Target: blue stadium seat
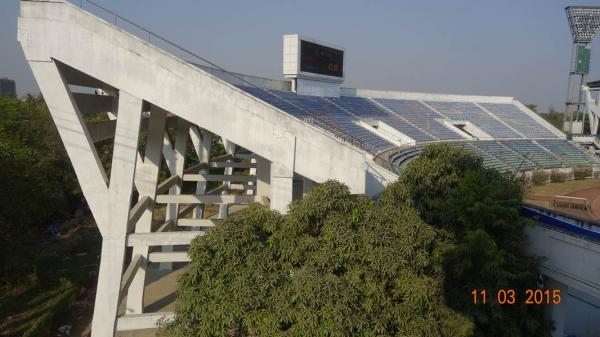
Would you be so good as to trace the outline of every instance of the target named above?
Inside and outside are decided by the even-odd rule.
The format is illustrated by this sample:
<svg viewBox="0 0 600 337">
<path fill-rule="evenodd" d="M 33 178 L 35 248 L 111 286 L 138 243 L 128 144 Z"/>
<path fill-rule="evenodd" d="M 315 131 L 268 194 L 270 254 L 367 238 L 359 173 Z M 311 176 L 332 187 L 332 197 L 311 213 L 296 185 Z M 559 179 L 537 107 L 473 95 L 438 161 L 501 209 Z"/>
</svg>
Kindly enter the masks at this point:
<svg viewBox="0 0 600 337">
<path fill-rule="evenodd" d="M 331 101 L 345 110 L 361 119 L 367 119 L 369 118 L 379 120 L 389 125 L 400 132 L 412 138 L 417 142 L 424 142 L 436 140 L 436 139 L 396 116 L 380 108 L 374 103 L 367 98 L 359 97 L 345 97 L 343 96 L 338 98 L 328 97 L 327 99 Z"/>
<path fill-rule="evenodd" d="M 469 121 L 482 130 L 494 138 L 522 138 L 521 136 L 500 122 L 473 103 L 467 102 L 452 102 L 426 101 L 425 103 L 443 115 L 453 120 L 462 121 Z"/>
<path fill-rule="evenodd" d="M 414 100 L 403 100 L 391 99 L 373 98 L 373 101 L 375 101 L 399 116 L 407 120 L 419 128 L 427 132 L 439 140 L 455 140 L 464 139 L 463 137 L 448 128 L 438 120 L 444 118 L 418 101 Z"/>
<path fill-rule="evenodd" d="M 529 138 L 557 138 L 559 137 L 549 130 L 543 125 L 521 110 L 516 106 L 512 104 L 500 104 L 482 103 L 480 105 L 512 127 L 520 133 Z"/>
<path fill-rule="evenodd" d="M 260 99 L 296 117 L 320 127 L 339 137 L 344 138 L 348 136 L 352 137 L 360 141 L 363 148 L 373 154 L 395 147 L 394 144 L 358 125 L 358 119 L 329 101 L 323 97 L 299 95 L 293 92 L 276 90 L 268 90 L 247 86 L 238 86 L 243 90 Z"/>
</svg>

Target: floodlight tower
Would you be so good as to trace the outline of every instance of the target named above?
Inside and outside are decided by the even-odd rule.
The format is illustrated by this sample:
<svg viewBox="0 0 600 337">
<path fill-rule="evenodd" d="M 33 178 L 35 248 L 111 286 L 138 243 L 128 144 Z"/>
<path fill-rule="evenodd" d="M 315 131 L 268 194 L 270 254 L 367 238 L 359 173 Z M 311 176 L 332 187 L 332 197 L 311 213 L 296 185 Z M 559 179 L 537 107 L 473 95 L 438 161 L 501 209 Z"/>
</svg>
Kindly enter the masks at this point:
<svg viewBox="0 0 600 337">
<path fill-rule="evenodd" d="M 578 112 L 581 112 L 581 107 L 584 106 L 581 88 L 589 71 L 591 48 L 591 42 L 598 31 L 600 27 L 600 7 L 596 6 L 569 6 L 565 8 L 572 36 L 573 44 L 569 78 L 568 93 L 564 117 L 564 131 L 579 134 L 583 134 L 583 119 L 585 118 L 582 114 L 582 119 L 580 122 Z"/>
</svg>

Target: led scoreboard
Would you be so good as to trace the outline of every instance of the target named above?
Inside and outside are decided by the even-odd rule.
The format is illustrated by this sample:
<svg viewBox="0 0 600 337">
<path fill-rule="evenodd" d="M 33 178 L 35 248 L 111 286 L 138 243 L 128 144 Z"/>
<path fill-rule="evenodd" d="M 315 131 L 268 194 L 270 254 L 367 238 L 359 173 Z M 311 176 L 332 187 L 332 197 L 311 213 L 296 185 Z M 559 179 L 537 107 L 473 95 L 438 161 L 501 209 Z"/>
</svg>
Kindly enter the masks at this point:
<svg viewBox="0 0 600 337">
<path fill-rule="evenodd" d="M 328 47 L 304 40 L 300 40 L 300 71 L 305 72 L 343 78 L 343 61 L 344 51 Z"/>
<path fill-rule="evenodd" d="M 286 77 L 291 78 L 315 80 L 319 81 L 339 83 L 343 82 L 344 76 L 344 61 L 345 51 L 339 47 L 313 39 L 294 34 L 284 36 L 283 72 Z"/>
</svg>

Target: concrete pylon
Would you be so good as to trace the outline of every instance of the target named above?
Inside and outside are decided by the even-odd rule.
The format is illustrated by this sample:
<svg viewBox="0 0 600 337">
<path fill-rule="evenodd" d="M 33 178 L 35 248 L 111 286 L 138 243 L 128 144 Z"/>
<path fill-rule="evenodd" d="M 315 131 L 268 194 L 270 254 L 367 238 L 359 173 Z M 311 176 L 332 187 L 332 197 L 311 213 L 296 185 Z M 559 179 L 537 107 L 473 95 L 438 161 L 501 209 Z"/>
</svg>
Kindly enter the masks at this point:
<svg viewBox="0 0 600 337">
<path fill-rule="evenodd" d="M 166 112 L 158 107 L 152 105 L 150 117 L 145 151 L 143 161 L 140 157 L 136 171 L 136 176 L 137 180 L 136 187 L 139 194 L 139 198 L 148 197 L 154 200 L 156 196 L 156 188 L 158 181 L 162 158 L 162 148 L 165 131 L 166 117 Z M 129 288 L 127 299 L 126 313 L 142 314 L 143 310 L 143 300 L 145 287 L 146 273 L 146 269 L 140 269 L 135 276 Z M 148 207 L 140 218 L 135 228 L 135 233 L 150 233 L 152 224 L 153 208 Z M 147 259 L 149 251 L 149 246 L 138 246 L 133 248 L 133 256 L 139 255 Z"/>
<path fill-rule="evenodd" d="M 271 165 L 270 188 L 271 186 L 270 195 L 270 204 L 271 208 L 280 212 L 281 213 L 287 213 L 289 204 L 293 201 L 293 171 L 279 163 L 273 162 Z"/>
<path fill-rule="evenodd" d="M 105 337 L 113 336 L 116 325 L 117 311 L 121 289 L 121 278 L 125 256 L 126 237 L 129 221 L 130 202 L 133 189 L 137 152 L 142 106 L 141 100 L 123 91 L 119 91 L 118 106 L 118 117 L 116 123 L 110 181 L 108 180 L 94 147 L 88 132 L 68 86 L 55 62 L 32 62 L 31 66 L 66 149 L 103 238 L 92 329 L 94 337 Z"/>
</svg>

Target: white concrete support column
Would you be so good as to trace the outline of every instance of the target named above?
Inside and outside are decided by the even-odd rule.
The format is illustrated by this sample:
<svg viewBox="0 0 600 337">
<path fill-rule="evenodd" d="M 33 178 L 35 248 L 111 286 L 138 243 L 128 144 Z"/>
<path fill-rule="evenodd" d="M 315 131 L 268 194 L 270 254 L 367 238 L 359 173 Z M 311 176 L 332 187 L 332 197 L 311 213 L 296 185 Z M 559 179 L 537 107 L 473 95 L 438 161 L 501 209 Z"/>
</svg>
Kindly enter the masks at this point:
<svg viewBox="0 0 600 337">
<path fill-rule="evenodd" d="M 223 139 L 223 144 L 225 148 L 226 153 L 232 156 L 232 160 L 227 160 L 227 162 L 233 162 L 234 158 L 236 145 L 232 142 L 225 139 Z M 222 219 L 226 218 L 228 215 L 229 204 L 219 204 L 219 218 Z M 233 175 L 233 168 L 227 166 L 224 170 L 224 175 Z M 231 182 L 223 182 L 228 188 Z M 220 194 L 224 195 L 228 193 L 228 191 L 224 191 Z"/>
<path fill-rule="evenodd" d="M 108 178 L 97 153 L 90 135 L 86 127 L 85 122 L 78 109 L 74 99 L 69 90 L 68 85 L 59 71 L 56 64 L 51 61 L 30 61 L 29 63 L 49 110 L 73 167 L 88 204 L 101 233 L 103 234 L 106 213 L 105 206 L 108 182 Z"/>
<path fill-rule="evenodd" d="M 183 178 L 183 173 L 185 166 L 185 158 L 187 143 L 189 132 L 190 123 L 183 118 L 179 118 L 177 122 L 176 137 L 172 156 L 166 160 L 171 164 L 173 171 L 173 175 L 177 175 Z M 177 225 L 177 221 L 179 208 L 179 204 L 175 203 L 171 203 L 167 205 L 166 217 L 166 221 L 172 221 L 174 225 Z M 169 190 L 169 195 L 177 195 L 181 193 L 181 185 L 177 184 Z M 163 270 L 172 270 L 172 263 L 168 262 L 160 263 L 159 268 Z M 173 252 L 173 246 L 162 246 L 162 252 Z"/>
<path fill-rule="evenodd" d="M 110 184 L 106 208 L 107 230 L 103 235 L 103 240 L 94 313 L 92 324 L 92 337 L 98 337 L 113 336 L 116 324 L 117 311 L 120 297 L 121 281 L 126 244 L 126 239 L 129 216 L 131 195 L 133 190 L 139 132 L 141 119 L 142 101 L 120 90 L 118 115 L 114 142 Z"/>
<path fill-rule="evenodd" d="M 278 163 L 274 162 L 271 165 L 270 188 L 271 186 L 270 201 L 270 205 L 271 209 L 276 210 L 282 213 L 287 213 L 288 207 L 293 198 L 293 171 Z"/>
<path fill-rule="evenodd" d="M 305 177 L 303 177 L 303 190 L 302 192 L 304 197 L 311 192 L 313 188 L 316 183 L 310 179 Z"/>
<path fill-rule="evenodd" d="M 92 337 L 110 337 L 114 335 L 125 253 L 126 235 L 136 162 L 139 128 L 140 130 L 142 101 L 123 91 L 119 94 L 119 111 L 115 134 L 110 184 L 105 173 L 79 110 L 64 78 L 53 61 L 30 61 L 31 67 L 68 154 L 83 191 L 103 238 L 92 329 Z"/>
<path fill-rule="evenodd" d="M 546 280 L 544 290 L 550 290 L 551 297 L 554 290 L 560 290 L 561 300 L 559 304 L 546 304 L 546 311 L 548 316 L 553 322 L 555 328 L 552 332 L 552 337 L 564 337 L 564 331 L 566 322 L 567 314 L 567 306 L 568 292 L 569 290 L 567 285 L 563 283 L 549 278 Z"/>
<path fill-rule="evenodd" d="M 209 131 L 205 129 L 201 131 L 197 126 L 190 127 L 190 136 L 193 144 L 200 163 L 208 163 L 210 159 L 211 147 L 212 149 L 213 134 Z M 198 219 L 203 218 L 204 205 L 198 205 L 193 212 L 193 218 Z M 198 181 L 196 188 L 196 194 L 205 194 L 207 182 L 205 181 Z M 208 174 L 208 169 L 201 169 L 198 174 Z"/>
<path fill-rule="evenodd" d="M 256 170 L 257 179 L 256 194 L 257 197 L 270 197 L 270 173 L 271 165 L 269 161 L 261 157 L 257 157 L 256 160 L 257 167 Z"/>
<path fill-rule="evenodd" d="M 136 169 L 136 175 L 135 180 L 140 199 L 146 196 L 154 200 L 156 195 L 156 191 L 162 158 L 162 153 L 163 139 L 165 132 L 166 112 L 160 108 L 153 105 L 151 109 L 146 146 L 143 161 L 139 160 Z M 143 301 L 145 286 L 146 272 L 145 268 L 139 268 L 129 288 L 127 298 L 126 314 L 139 314 L 143 312 Z M 135 228 L 135 233 L 147 233 L 151 232 L 152 219 L 154 204 L 152 207 L 148 207 L 138 221 Z M 148 254 L 148 246 L 134 246 L 132 256 L 140 255 L 147 260 Z"/>
</svg>

